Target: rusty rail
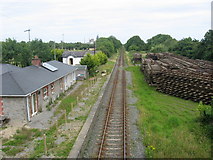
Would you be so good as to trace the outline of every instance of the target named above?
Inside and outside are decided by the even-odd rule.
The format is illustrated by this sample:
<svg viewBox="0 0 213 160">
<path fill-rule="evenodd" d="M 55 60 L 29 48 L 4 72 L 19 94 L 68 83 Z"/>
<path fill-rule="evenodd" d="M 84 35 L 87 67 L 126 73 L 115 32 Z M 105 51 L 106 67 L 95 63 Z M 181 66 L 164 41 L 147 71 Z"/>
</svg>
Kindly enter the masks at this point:
<svg viewBox="0 0 213 160">
<path fill-rule="evenodd" d="M 104 126 L 103 132 L 102 134 L 101 141 L 98 153 L 98 159 L 105 158 L 107 154 L 112 154 L 110 155 L 112 156 L 107 158 L 115 158 L 113 157 L 115 152 L 118 156 L 118 154 L 122 157 L 118 157 L 126 159 L 127 153 L 127 132 L 126 119 L 127 121 L 126 114 L 127 114 L 126 107 L 126 79 L 125 72 L 122 68 L 118 68 L 124 66 L 124 57 L 122 52 L 118 59 L 116 67 L 115 80 L 114 78 L 112 90 L 109 103 L 105 121 Z M 117 92 L 119 88 L 118 86 L 119 74 L 123 74 L 121 76 L 122 79 L 121 84 L 122 87 L 119 95 L 116 95 L 116 90 Z M 121 105 L 119 106 L 115 106 L 114 104 L 115 98 L 119 98 L 117 97 L 121 96 Z M 111 135 L 112 131 L 116 131 L 117 134 L 112 134 Z M 119 145 L 121 144 L 117 142 L 120 140 L 122 141 L 122 145 Z M 112 143 L 108 144 L 107 141 L 109 142 L 110 141 Z M 122 138 L 120 134 L 117 133 L 122 133 Z M 118 137 L 117 139 L 112 137 Z M 111 130 L 114 129 L 114 126 L 116 130 Z M 114 148 L 112 146 L 113 144 Z"/>
</svg>

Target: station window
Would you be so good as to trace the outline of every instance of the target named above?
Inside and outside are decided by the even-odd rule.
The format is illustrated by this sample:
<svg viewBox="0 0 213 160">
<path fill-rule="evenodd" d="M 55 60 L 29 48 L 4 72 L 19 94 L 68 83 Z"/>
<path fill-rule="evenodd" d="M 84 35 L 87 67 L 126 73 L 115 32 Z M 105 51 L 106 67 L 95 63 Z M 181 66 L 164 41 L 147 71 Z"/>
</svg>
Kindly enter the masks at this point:
<svg viewBox="0 0 213 160">
<path fill-rule="evenodd" d="M 52 83 L 51 86 L 51 93 L 54 94 L 54 83 Z"/>
<path fill-rule="evenodd" d="M 48 87 L 44 87 L 46 88 L 43 88 L 43 98 L 46 99 L 48 95 Z"/>
</svg>

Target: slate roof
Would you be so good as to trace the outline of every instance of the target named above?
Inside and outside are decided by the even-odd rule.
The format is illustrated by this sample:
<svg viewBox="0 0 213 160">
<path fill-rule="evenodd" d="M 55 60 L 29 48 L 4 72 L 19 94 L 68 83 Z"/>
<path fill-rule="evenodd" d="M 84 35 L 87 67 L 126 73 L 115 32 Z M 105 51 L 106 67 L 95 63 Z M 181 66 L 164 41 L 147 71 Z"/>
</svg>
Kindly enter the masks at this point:
<svg viewBox="0 0 213 160">
<path fill-rule="evenodd" d="M 16 69 L 12 71 L 6 72 L 5 73 L 1 75 L 0 82 L 3 85 L 0 85 L 0 95 L 5 96 L 26 96 L 26 95 L 35 91 L 53 82 L 60 78 L 61 78 L 70 73 L 77 69 L 76 68 L 72 66 L 56 61 L 48 61 L 50 62 L 45 62 L 47 63 L 57 68 L 58 68 L 58 70 L 53 72 L 41 66 L 29 66 L 24 68 L 18 69 Z"/>
<path fill-rule="evenodd" d="M 16 70 L 18 70 L 22 69 L 22 68 L 9 64 L 1 64 L 0 67 L 0 75 L 1 75 L 8 72 Z"/>
<path fill-rule="evenodd" d="M 87 70 L 87 65 L 75 65 L 74 67 L 78 70 Z"/>
<path fill-rule="evenodd" d="M 63 58 L 68 58 L 66 57 L 72 56 L 76 58 L 78 57 L 81 58 L 79 57 L 84 57 L 87 53 L 94 54 L 94 51 L 85 50 L 77 51 L 69 51 L 68 50 L 64 51 L 64 53 L 62 55 Z"/>
</svg>

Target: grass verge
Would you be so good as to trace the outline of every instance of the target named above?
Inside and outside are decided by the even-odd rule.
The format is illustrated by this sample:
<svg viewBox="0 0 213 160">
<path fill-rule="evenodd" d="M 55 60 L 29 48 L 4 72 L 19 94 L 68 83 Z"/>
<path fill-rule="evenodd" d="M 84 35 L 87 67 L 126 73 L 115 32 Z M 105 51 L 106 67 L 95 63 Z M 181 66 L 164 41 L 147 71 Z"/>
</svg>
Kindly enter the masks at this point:
<svg viewBox="0 0 213 160">
<path fill-rule="evenodd" d="M 211 140 L 210 125 L 203 125 L 199 120 L 199 112 L 195 109 L 197 109 L 198 103 L 181 99 L 176 97 L 170 96 L 156 91 L 145 82 L 144 77 L 138 66 L 131 66 L 126 69 L 132 73 L 133 83 L 134 84 L 131 88 L 138 99 L 136 105 L 140 112 L 138 121 L 138 125 L 143 136 L 143 143 L 146 147 L 146 157 L 151 158 L 211 158 Z"/>
</svg>

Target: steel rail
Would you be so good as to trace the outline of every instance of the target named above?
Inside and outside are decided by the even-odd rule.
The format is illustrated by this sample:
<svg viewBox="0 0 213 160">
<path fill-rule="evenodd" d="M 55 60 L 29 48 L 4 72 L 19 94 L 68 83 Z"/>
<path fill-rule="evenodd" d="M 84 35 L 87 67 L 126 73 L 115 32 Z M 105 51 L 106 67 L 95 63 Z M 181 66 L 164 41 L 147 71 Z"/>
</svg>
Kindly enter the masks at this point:
<svg viewBox="0 0 213 160">
<path fill-rule="evenodd" d="M 109 120 L 111 110 L 113 102 L 115 91 L 118 79 L 118 75 L 119 71 L 117 68 L 116 75 L 113 85 L 112 92 L 112 93 L 110 97 L 110 99 L 107 115 L 106 120 L 105 122 L 103 134 L 101 143 L 98 155 L 98 160 L 100 159 L 102 154 L 103 148 L 104 143 L 107 131 L 107 127 Z M 119 65 L 120 65 L 120 61 L 119 63 L 120 58 L 119 57 L 118 64 Z"/>
<path fill-rule="evenodd" d="M 115 96 L 115 92 L 117 87 L 119 74 L 121 74 L 122 82 L 121 80 L 122 86 L 121 90 L 122 92 L 122 99 L 121 104 L 122 102 L 122 108 L 121 108 L 123 112 L 122 118 L 123 120 L 123 126 L 122 130 L 123 134 L 122 138 L 123 140 L 122 145 L 123 150 L 122 154 L 123 156 L 122 158 L 126 159 L 127 154 L 126 135 L 127 137 L 126 124 L 126 113 L 127 115 L 126 108 L 126 79 L 125 72 L 123 69 L 122 72 L 120 72 L 118 67 L 123 67 L 124 65 L 124 54 L 122 51 L 121 55 L 120 55 L 116 65 L 117 67 L 115 71 L 115 79 L 112 81 L 114 82 L 113 84 L 112 93 L 110 97 L 110 101 L 108 107 L 108 109 L 105 122 L 104 124 L 104 128 L 103 132 L 100 146 L 98 154 L 98 159 L 101 159 L 103 155 L 104 152 L 103 152 L 105 144 L 105 142 L 107 139 L 106 137 L 108 130 L 110 118 L 110 113 L 111 115 L 113 107 L 113 103 Z"/>
</svg>

